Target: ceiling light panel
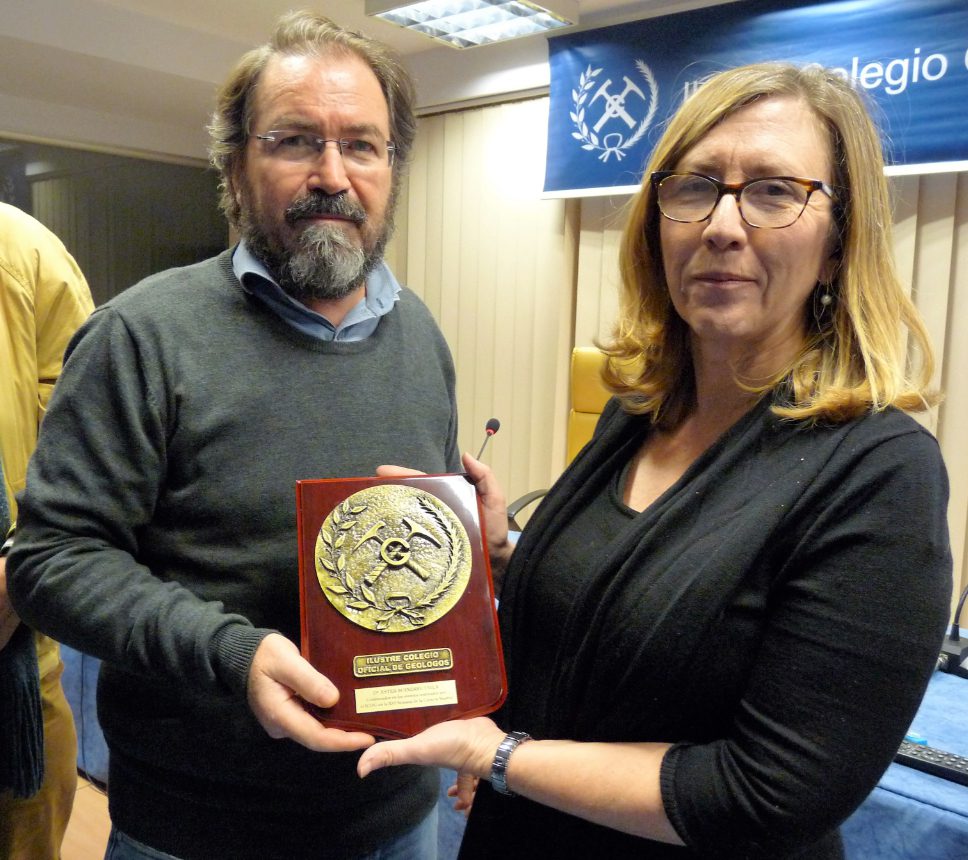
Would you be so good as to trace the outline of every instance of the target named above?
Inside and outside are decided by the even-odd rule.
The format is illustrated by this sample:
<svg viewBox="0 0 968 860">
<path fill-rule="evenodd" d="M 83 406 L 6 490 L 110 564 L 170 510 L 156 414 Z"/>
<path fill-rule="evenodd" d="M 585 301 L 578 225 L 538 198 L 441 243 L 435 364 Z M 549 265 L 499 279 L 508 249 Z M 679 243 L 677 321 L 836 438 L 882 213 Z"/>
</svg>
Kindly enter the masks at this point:
<svg viewBox="0 0 968 860">
<path fill-rule="evenodd" d="M 469 48 L 546 32 L 551 30 L 574 25 L 578 20 L 577 3 L 572 0 L 554 0 L 552 9 L 521 0 L 427 0 L 393 8 L 389 0 L 366 0 L 366 13 L 399 26 L 418 32 L 457 48 Z"/>
</svg>

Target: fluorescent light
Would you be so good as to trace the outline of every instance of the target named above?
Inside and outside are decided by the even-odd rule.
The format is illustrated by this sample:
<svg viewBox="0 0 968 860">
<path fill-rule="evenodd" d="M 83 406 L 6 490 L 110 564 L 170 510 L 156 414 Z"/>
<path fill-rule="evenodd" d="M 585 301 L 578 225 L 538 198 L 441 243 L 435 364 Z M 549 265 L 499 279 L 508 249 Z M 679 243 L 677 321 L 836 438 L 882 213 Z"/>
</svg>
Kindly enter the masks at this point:
<svg viewBox="0 0 968 860">
<path fill-rule="evenodd" d="M 468 48 L 545 32 L 550 30 L 574 25 L 578 20 L 576 0 L 552 0 L 543 7 L 524 0 L 429 0 L 393 7 L 393 0 L 365 0 L 366 14 L 423 34 L 457 48 Z"/>
</svg>

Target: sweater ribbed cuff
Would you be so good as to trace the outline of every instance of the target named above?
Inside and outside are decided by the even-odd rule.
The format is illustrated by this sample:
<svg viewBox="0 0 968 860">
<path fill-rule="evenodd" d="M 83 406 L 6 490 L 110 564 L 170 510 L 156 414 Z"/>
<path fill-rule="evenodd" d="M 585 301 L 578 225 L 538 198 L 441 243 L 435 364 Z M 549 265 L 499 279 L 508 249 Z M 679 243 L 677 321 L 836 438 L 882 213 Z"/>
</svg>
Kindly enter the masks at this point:
<svg viewBox="0 0 968 860">
<path fill-rule="evenodd" d="M 264 638 L 274 631 L 262 628 L 256 628 L 243 624 L 229 624 L 222 628 L 213 638 L 213 663 L 217 668 L 220 681 L 228 687 L 233 693 L 245 696 L 251 664 L 255 653 Z"/>
</svg>

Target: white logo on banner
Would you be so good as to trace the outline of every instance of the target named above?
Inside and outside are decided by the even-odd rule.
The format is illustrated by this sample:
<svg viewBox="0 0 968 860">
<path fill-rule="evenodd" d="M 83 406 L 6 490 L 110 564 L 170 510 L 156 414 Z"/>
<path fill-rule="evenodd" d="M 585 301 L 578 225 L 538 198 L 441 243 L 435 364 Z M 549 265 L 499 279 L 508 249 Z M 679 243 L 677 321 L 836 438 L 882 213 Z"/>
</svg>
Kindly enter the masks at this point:
<svg viewBox="0 0 968 860">
<path fill-rule="evenodd" d="M 569 115 L 577 130 L 572 133 L 572 137 L 582 142 L 582 150 L 599 152 L 598 158 L 606 163 L 612 154 L 620 161 L 627 151 L 639 141 L 652 122 L 658 105 L 658 86 L 648 65 L 641 60 L 636 60 L 635 65 L 648 91 L 648 97 L 638 83 L 627 76 L 623 76 L 624 89 L 607 78 L 602 84 L 597 80 L 604 68 L 592 69 L 590 64 L 580 76 L 577 89 L 572 90 L 573 110 Z M 617 123 L 623 124 L 627 131 L 612 131 L 602 134 L 606 126 L 616 127 Z M 586 120 L 586 111 L 598 117 L 591 129 Z M 645 117 L 638 119 L 644 109 Z"/>
</svg>

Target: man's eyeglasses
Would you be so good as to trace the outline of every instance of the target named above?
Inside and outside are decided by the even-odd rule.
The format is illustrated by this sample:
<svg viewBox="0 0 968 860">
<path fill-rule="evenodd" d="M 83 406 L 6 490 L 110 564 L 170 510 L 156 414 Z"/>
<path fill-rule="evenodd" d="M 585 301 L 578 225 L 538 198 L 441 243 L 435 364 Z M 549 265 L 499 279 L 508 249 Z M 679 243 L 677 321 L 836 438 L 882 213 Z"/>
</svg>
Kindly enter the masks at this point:
<svg viewBox="0 0 968 860">
<path fill-rule="evenodd" d="M 711 177 L 695 173 L 678 173 L 671 171 L 659 171 L 651 174 L 651 181 L 661 214 L 670 220 L 688 223 L 701 222 L 709 217 L 725 193 L 735 196 L 741 217 L 751 227 L 776 229 L 790 226 L 798 220 L 815 191 L 821 191 L 834 201 L 835 197 L 832 187 L 820 180 L 783 176 L 759 178 L 739 183 L 725 183 Z"/>
<path fill-rule="evenodd" d="M 365 170 L 392 166 L 395 153 L 395 146 L 392 142 L 373 137 L 362 137 L 335 139 L 327 139 L 304 131 L 292 130 L 275 130 L 255 135 L 256 139 L 264 141 L 267 150 L 270 155 L 281 160 L 296 163 L 310 163 L 319 158 L 328 143 L 336 144 L 346 168 Z"/>
</svg>

